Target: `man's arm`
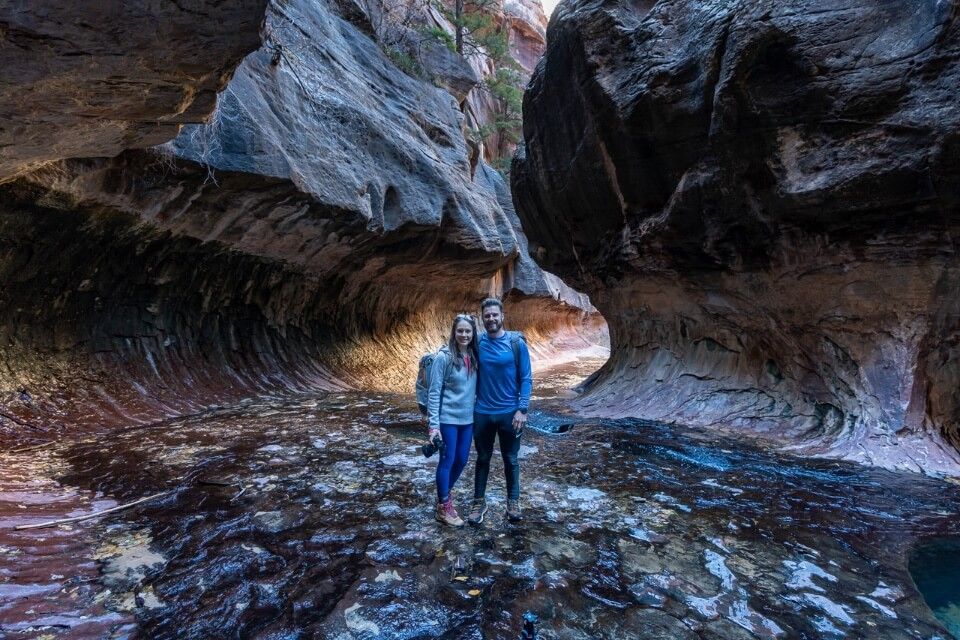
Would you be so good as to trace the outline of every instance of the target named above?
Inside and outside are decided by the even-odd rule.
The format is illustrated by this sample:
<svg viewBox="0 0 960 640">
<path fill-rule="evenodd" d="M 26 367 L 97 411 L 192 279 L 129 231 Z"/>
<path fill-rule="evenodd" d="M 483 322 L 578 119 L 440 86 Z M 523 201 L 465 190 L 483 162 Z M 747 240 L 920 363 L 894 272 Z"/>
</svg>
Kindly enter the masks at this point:
<svg viewBox="0 0 960 640">
<path fill-rule="evenodd" d="M 520 434 L 527 421 L 527 412 L 529 408 L 530 397 L 532 393 L 532 371 L 529 353 L 525 341 L 519 340 L 519 359 L 520 369 L 519 374 L 520 384 L 518 406 L 518 410 L 515 412 L 512 423 L 515 433 Z"/>
<path fill-rule="evenodd" d="M 519 409 L 528 410 L 532 391 L 532 370 L 529 353 L 525 340 L 519 341 L 520 369 L 519 376 L 520 382 L 519 397 L 519 401 L 518 405 Z"/>
</svg>

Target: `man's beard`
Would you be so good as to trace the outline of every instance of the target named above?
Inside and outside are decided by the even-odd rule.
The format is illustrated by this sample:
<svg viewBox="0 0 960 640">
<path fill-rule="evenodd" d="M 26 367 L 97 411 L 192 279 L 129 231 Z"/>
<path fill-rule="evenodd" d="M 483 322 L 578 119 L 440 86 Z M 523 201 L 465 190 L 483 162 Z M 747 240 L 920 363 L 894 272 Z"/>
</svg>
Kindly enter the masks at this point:
<svg viewBox="0 0 960 640">
<path fill-rule="evenodd" d="M 502 321 L 491 321 L 486 323 L 485 322 L 485 327 L 488 333 L 493 333 L 497 332 L 501 329 L 502 325 Z"/>
</svg>

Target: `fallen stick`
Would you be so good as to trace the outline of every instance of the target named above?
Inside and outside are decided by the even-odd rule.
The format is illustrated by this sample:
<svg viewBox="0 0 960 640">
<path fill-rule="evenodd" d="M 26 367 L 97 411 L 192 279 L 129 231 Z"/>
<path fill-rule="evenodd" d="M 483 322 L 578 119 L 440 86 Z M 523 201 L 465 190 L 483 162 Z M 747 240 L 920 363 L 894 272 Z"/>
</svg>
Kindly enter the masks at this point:
<svg viewBox="0 0 960 640">
<path fill-rule="evenodd" d="M 241 486 L 241 490 L 235 495 L 231 498 L 230 502 L 232 503 L 242 496 L 246 491 L 247 487 L 241 483 L 240 486 Z"/>
<path fill-rule="evenodd" d="M 40 444 L 17 449 L 11 450 L 10 453 L 19 453 L 37 450 L 56 444 L 56 441 L 50 441 L 45 443 Z"/>
<path fill-rule="evenodd" d="M 13 528 L 17 530 L 36 529 L 43 528 L 90 519 L 110 513 L 126 509 L 134 506 L 163 496 L 169 494 L 173 490 L 168 490 L 163 492 L 142 498 L 132 502 L 85 515 L 57 520 L 44 523 L 24 525 L 19 525 Z"/>
<path fill-rule="evenodd" d="M 0 411 L 0 416 L 9 420 L 19 425 L 39 431 L 43 431 L 43 429 L 23 420 L 19 419 L 16 417 L 4 411 Z"/>
</svg>

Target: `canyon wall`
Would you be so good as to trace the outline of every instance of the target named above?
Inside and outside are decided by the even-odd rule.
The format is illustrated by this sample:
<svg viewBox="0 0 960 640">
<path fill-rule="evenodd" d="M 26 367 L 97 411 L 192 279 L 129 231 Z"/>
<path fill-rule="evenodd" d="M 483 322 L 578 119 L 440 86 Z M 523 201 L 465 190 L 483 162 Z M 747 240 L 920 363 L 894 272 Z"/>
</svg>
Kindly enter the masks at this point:
<svg viewBox="0 0 960 640">
<path fill-rule="evenodd" d="M 60 158 L 111 156 L 129 148 L 143 148 L 166 142 L 178 133 L 181 124 L 200 122 L 213 111 L 217 93 L 225 87 L 233 71 L 246 54 L 260 46 L 260 27 L 268 0 L 228 0 L 222 3 L 198 0 L 164 3 L 110 0 L 97 3 L 68 3 L 40 0 L 28 2 L 8 2 L 0 6 L 0 123 L 0 182 Z"/>
<path fill-rule="evenodd" d="M 502 0 L 496 13 L 497 26 L 505 32 L 510 57 L 516 65 L 518 87 L 523 87 L 529 79 L 545 48 L 547 19 L 539 0 Z M 469 93 L 463 107 L 468 127 L 476 130 L 493 129 L 481 142 L 481 153 L 487 162 L 502 164 L 507 168 L 516 147 L 516 139 L 519 135 L 519 128 L 506 127 L 499 130 L 491 125 L 499 119 L 518 117 L 519 113 L 513 114 L 503 100 L 482 87 L 478 87 Z M 500 65 L 484 56 L 475 56 L 470 59 L 480 78 L 495 78 Z"/>
<path fill-rule="evenodd" d="M 271 4 L 254 22 L 262 25 L 263 43 L 226 74 L 230 79 L 205 123 L 184 126 L 177 137 L 162 146 L 110 154 L 98 139 L 93 146 L 22 161 L 0 188 L 0 278 L 9 285 L 0 290 L 0 435 L 19 437 L 26 431 L 136 423 L 194 411 L 258 393 L 358 387 L 387 390 L 409 390 L 419 355 L 443 341 L 452 312 L 473 309 L 485 294 L 505 294 L 516 325 L 536 336 L 574 336 L 585 326 L 599 336 L 604 327 L 587 299 L 532 262 L 503 177 L 481 162 L 471 161 L 458 102 L 448 91 L 403 74 L 368 33 L 336 5 L 303 0 Z"/>
<path fill-rule="evenodd" d="M 559 6 L 548 30 L 548 48 L 524 99 L 524 141 L 513 167 L 513 196 L 538 263 L 588 294 L 610 323 L 612 358 L 587 386 L 580 409 L 596 415 L 628 415 L 729 429 L 777 439 L 806 452 L 934 473 L 960 471 L 960 372 L 958 368 L 960 268 L 955 240 L 960 229 L 960 116 L 955 95 L 960 75 L 960 20 L 955 3 L 937 1 L 856 3 L 849 0 L 709 3 L 593 1 Z"/>
</svg>

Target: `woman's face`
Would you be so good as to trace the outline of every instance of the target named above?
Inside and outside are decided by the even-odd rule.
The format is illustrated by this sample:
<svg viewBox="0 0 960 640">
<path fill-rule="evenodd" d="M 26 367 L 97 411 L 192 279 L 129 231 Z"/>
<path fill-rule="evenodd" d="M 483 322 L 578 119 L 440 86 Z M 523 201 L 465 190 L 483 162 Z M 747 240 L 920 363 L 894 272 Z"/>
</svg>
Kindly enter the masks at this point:
<svg viewBox="0 0 960 640">
<path fill-rule="evenodd" d="M 461 320 L 456 324 L 455 333 L 456 341 L 459 346 L 464 347 L 470 344 L 473 338 L 473 329 L 470 323 L 465 320 Z"/>
</svg>

